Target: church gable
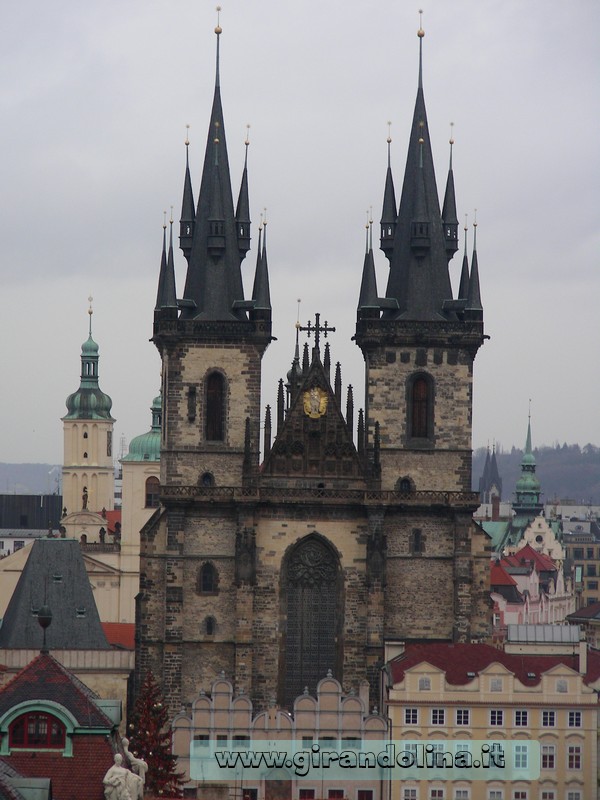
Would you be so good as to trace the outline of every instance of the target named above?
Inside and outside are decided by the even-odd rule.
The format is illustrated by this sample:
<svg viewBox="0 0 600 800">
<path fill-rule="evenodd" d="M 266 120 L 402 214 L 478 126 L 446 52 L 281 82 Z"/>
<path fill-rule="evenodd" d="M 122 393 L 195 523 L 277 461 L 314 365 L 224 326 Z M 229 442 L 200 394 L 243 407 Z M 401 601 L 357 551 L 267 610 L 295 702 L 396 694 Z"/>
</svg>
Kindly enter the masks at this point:
<svg viewBox="0 0 600 800">
<path fill-rule="evenodd" d="M 352 433 L 342 414 L 338 400 L 331 387 L 317 352 L 299 390 L 295 395 L 284 422 L 263 465 L 262 476 L 353 480 L 363 478 L 363 469 L 352 437 Z"/>
</svg>

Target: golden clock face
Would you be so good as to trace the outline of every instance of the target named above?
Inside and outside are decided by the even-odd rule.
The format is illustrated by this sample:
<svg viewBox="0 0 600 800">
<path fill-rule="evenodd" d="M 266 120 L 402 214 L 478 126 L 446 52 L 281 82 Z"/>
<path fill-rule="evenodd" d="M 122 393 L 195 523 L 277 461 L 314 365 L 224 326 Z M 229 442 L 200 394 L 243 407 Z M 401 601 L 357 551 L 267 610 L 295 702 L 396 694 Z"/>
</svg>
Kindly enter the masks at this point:
<svg viewBox="0 0 600 800">
<path fill-rule="evenodd" d="M 304 393 L 303 400 L 304 411 L 306 415 L 312 418 L 318 418 L 324 415 L 327 410 L 328 396 L 325 390 L 318 387 L 314 387 Z"/>
</svg>

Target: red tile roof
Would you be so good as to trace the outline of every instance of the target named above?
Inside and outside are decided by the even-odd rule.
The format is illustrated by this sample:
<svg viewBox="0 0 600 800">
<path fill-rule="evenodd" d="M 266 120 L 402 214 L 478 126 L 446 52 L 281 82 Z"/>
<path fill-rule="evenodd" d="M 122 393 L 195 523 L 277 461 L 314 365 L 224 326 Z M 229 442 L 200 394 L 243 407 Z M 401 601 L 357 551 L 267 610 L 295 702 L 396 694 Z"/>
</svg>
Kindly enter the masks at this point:
<svg viewBox="0 0 600 800">
<path fill-rule="evenodd" d="M 116 509 L 114 510 L 106 511 L 105 514 L 107 521 L 107 529 L 112 535 L 115 531 L 115 522 L 121 524 L 121 509 Z"/>
<path fill-rule="evenodd" d="M 501 563 L 494 562 L 491 567 L 490 586 L 516 586 L 517 584 L 516 580 L 510 575 L 505 570 Z"/>
<path fill-rule="evenodd" d="M 135 623 L 129 623 L 101 622 L 102 627 L 108 641 L 111 645 L 126 649 L 135 650 Z"/>
<path fill-rule="evenodd" d="M 97 696 L 74 675 L 66 669 L 48 653 L 42 653 L 11 679 L 0 691 L 0 716 L 17 704 L 31 701 L 48 700 L 60 704 L 72 714 L 82 728 L 100 728 L 108 732 L 113 729 L 113 724 L 94 702 Z"/>
<path fill-rule="evenodd" d="M 511 566 L 519 567 L 528 561 L 533 564 L 537 572 L 549 571 L 556 572 L 557 567 L 554 561 L 548 556 L 535 550 L 528 544 L 512 555 L 507 556 L 501 560 Z"/>
<path fill-rule="evenodd" d="M 478 673 L 494 663 L 501 664 L 518 678 L 524 686 L 535 686 L 539 684 L 542 674 L 561 664 L 578 671 L 579 655 L 532 655 L 510 654 L 489 645 L 483 644 L 422 643 L 407 645 L 405 653 L 390 662 L 392 678 L 394 683 L 402 681 L 407 670 L 421 663 L 426 662 L 445 672 L 447 682 L 452 685 L 465 685 L 474 679 L 468 673 Z M 585 679 L 586 683 L 595 682 L 600 676 L 600 651 L 588 650 L 588 667 Z M 536 677 L 528 677 L 531 673 Z"/>
</svg>

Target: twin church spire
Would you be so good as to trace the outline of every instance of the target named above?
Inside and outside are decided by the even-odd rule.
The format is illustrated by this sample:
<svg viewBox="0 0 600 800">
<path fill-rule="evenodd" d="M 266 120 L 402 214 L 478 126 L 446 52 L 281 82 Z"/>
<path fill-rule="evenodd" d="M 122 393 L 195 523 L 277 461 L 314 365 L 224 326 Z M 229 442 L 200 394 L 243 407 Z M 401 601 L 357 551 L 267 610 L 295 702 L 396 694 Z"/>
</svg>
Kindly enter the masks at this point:
<svg viewBox="0 0 600 800">
<path fill-rule="evenodd" d="M 256 312 L 263 321 L 271 312 L 265 238 L 259 250 L 254 286 L 259 295 L 246 302 L 244 297 L 241 264 L 250 248 L 250 219 L 248 181 L 248 139 L 240 189 L 236 207 L 234 206 L 221 98 L 219 70 L 221 26 L 217 25 L 215 32 L 217 36 L 215 86 L 198 200 L 195 206 L 189 162 L 189 141 L 186 137 L 186 163 L 180 224 L 180 245 L 188 264 L 183 297 L 177 301 L 175 294 L 175 277 L 172 248 L 173 237 L 171 224 L 169 251 L 166 251 L 166 236 L 163 237 L 163 251 L 154 320 L 177 319 L 179 307 L 182 320 L 188 319 L 227 322 L 253 320 Z"/>
<path fill-rule="evenodd" d="M 452 159 L 454 140 L 450 137 L 450 161 L 442 209 L 440 210 L 424 96 L 422 54 L 424 32 L 421 27 L 418 32 L 419 42 L 419 68 L 417 93 L 411 129 L 406 166 L 399 207 L 396 201 L 390 154 L 391 138 L 388 134 L 388 158 L 381 221 L 380 246 L 389 261 L 390 269 L 385 298 L 377 298 L 374 267 L 371 257 L 365 260 L 358 310 L 359 319 L 374 318 L 432 321 L 461 319 L 480 320 L 482 316 L 476 249 L 473 255 L 471 274 L 467 271 L 466 286 L 461 285 L 458 299 L 453 299 L 449 273 L 449 262 L 458 249 L 458 228 Z"/>
</svg>

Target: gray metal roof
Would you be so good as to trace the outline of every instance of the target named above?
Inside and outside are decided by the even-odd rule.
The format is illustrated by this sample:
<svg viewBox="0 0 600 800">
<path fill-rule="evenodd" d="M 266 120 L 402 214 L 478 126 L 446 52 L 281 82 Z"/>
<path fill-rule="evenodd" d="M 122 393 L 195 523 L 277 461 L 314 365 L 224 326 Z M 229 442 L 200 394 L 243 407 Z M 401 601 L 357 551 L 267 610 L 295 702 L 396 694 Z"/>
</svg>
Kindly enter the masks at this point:
<svg viewBox="0 0 600 800">
<path fill-rule="evenodd" d="M 515 642 L 540 643 L 557 643 L 574 644 L 580 642 L 580 630 L 578 626 L 570 625 L 530 624 L 508 624 L 508 642 Z"/>
</svg>

